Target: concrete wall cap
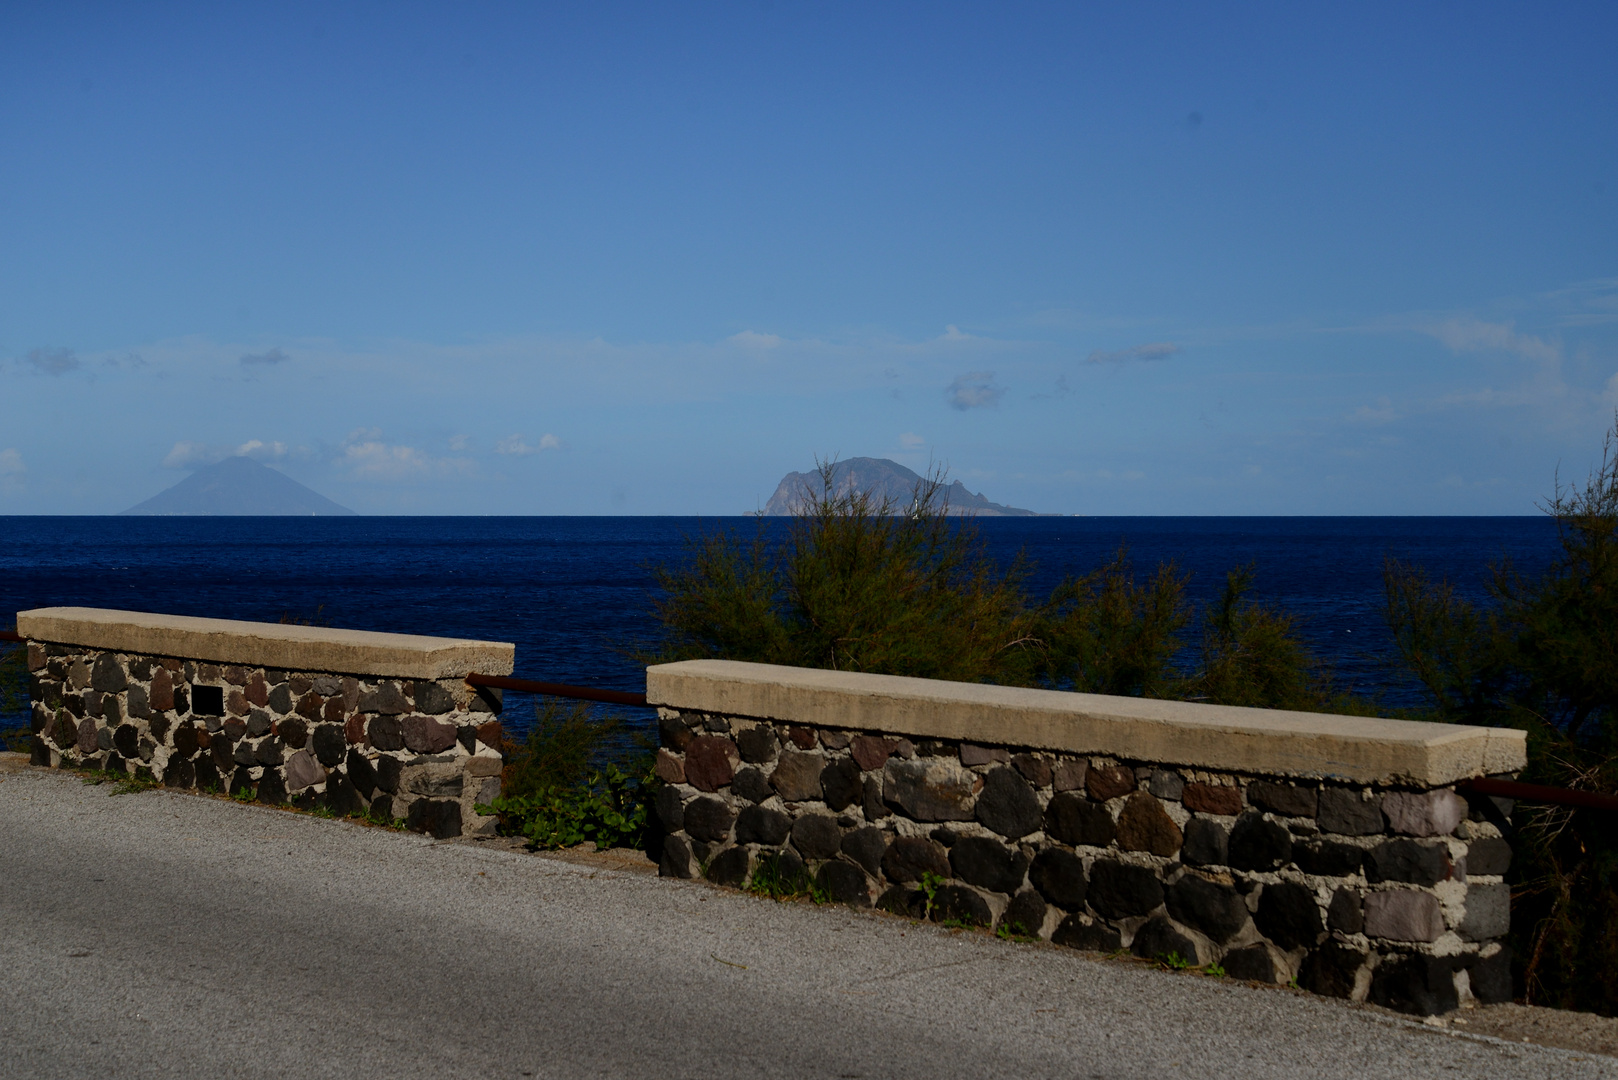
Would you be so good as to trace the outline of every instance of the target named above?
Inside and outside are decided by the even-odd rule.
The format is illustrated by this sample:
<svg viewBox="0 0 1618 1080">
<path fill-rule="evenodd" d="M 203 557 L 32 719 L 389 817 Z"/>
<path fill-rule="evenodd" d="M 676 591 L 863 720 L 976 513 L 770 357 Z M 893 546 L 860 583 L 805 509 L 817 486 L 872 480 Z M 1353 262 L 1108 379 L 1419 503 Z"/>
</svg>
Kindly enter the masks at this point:
<svg viewBox="0 0 1618 1080">
<path fill-rule="evenodd" d="M 1076 693 L 714 660 L 694 660 L 648 667 L 647 696 L 649 705 L 782 722 L 1117 757 L 1130 760 L 1236 772 L 1427 788 L 1449 785 L 1465 778 L 1521 770 L 1526 762 L 1526 737 L 1523 731 Z"/>
<path fill-rule="evenodd" d="M 299 671 L 438 680 L 471 674 L 509 675 L 514 667 L 514 644 L 507 643 L 86 608 L 58 607 L 18 612 L 17 633 L 28 640 L 132 654 L 162 656 Z"/>
</svg>

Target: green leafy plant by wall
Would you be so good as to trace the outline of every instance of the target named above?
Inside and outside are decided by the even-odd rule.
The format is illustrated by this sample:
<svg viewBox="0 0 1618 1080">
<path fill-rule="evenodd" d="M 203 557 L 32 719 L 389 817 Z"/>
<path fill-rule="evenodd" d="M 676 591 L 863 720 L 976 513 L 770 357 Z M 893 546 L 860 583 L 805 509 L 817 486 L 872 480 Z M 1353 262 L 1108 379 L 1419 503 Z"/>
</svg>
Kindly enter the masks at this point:
<svg viewBox="0 0 1618 1080">
<path fill-rule="evenodd" d="M 16 752 L 28 752 L 31 747 L 31 733 L 26 721 L 19 723 L 13 718 L 28 708 L 26 654 L 26 646 L 10 643 L 0 643 L 0 750 Z"/>
<path fill-rule="evenodd" d="M 642 845 L 650 822 L 649 804 L 656 787 L 648 748 L 631 744 L 626 752 L 623 718 L 615 714 L 594 714 L 580 701 L 565 706 L 552 698 L 536 708 L 536 721 L 524 743 L 507 743 L 501 796 L 478 811 L 500 816 L 502 833 L 524 836 L 540 848 L 560 848 L 591 841 L 601 848 Z"/>
<path fill-rule="evenodd" d="M 1557 485 L 1543 509 L 1557 521 L 1559 552 L 1541 575 L 1525 575 L 1508 559 L 1493 566 L 1486 605 L 1469 604 L 1446 582 L 1432 582 L 1422 569 L 1389 559 L 1384 568 L 1385 611 L 1405 668 L 1427 693 L 1429 719 L 1521 728 L 1529 734 L 1527 782 L 1605 792 L 1618 788 L 1618 572 L 1618 457 L 1614 457 L 1618 422 L 1604 442 L 1602 461 L 1580 486 Z M 1515 816 L 1512 932 L 1520 993 L 1530 1002 L 1618 1015 L 1618 829 L 1611 813 L 1519 804 Z"/>
</svg>

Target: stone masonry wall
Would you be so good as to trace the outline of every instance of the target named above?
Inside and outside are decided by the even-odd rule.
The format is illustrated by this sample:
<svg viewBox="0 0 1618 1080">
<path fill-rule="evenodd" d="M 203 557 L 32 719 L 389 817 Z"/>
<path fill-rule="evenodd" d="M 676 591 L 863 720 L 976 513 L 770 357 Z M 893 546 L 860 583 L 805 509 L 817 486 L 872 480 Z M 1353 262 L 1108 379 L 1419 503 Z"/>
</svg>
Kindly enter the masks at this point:
<svg viewBox="0 0 1618 1080">
<path fill-rule="evenodd" d="M 478 815 L 473 807 L 499 795 L 502 764 L 499 691 L 473 691 L 463 679 L 405 680 L 327 672 L 299 672 L 94 650 L 32 641 L 28 647 L 35 765 L 99 769 L 153 779 L 173 788 L 253 793 L 258 802 L 311 809 L 322 805 L 343 816 L 360 809 L 438 837 L 493 832 L 497 819 Z"/>
<path fill-rule="evenodd" d="M 1452 789 L 1409 790 L 1169 768 L 1146 762 L 894 737 L 875 732 L 821 729 L 662 708 L 658 773 L 665 782 L 655 808 L 665 831 L 661 873 L 743 887 L 766 859 L 786 873 L 805 871 L 837 902 L 1009 930 L 1084 949 L 1159 957 L 1173 952 L 1194 965 L 1218 963 L 1231 977 L 1282 983 L 1422 1015 L 1446 1012 L 1470 997 L 1486 1003 L 1511 1000 L 1510 955 L 1498 940 L 1509 927 L 1507 818 L 1493 799 L 1469 803 Z"/>
</svg>

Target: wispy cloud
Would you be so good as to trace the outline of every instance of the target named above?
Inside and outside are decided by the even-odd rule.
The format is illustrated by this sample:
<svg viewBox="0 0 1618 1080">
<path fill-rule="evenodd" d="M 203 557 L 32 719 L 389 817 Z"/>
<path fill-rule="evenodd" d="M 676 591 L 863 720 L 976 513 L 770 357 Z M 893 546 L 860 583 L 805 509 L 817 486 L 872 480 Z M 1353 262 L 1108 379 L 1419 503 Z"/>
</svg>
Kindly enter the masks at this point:
<svg viewBox="0 0 1618 1080">
<path fill-rule="evenodd" d="M 522 434 L 514 434 L 500 440 L 495 447 L 495 452 L 504 455 L 525 456 L 562 448 L 562 442 L 553 434 L 547 433 L 540 437 L 535 444 L 530 445 Z"/>
<path fill-rule="evenodd" d="M 905 451 L 914 451 L 919 449 L 925 445 L 925 439 L 921 436 L 914 433 L 907 432 L 899 435 L 899 442 Z"/>
<path fill-rule="evenodd" d="M 260 354 L 245 354 L 239 357 L 239 364 L 250 366 L 257 365 L 278 365 L 286 362 L 291 359 L 283 350 L 277 347 Z"/>
<path fill-rule="evenodd" d="M 1110 351 L 1094 350 L 1087 357 L 1085 361 L 1092 364 L 1121 363 L 1163 360 L 1182 351 L 1178 345 L 1168 342 L 1159 342 L 1139 345 L 1120 350 Z"/>
<path fill-rule="evenodd" d="M 757 332 L 750 330 L 745 330 L 731 336 L 726 340 L 732 344 L 745 348 L 760 349 L 772 349 L 780 346 L 784 339 L 777 335 Z"/>
<path fill-rule="evenodd" d="M 63 375 L 81 368 L 82 364 L 73 349 L 57 347 L 44 347 L 31 350 L 26 354 L 26 361 L 37 373 L 54 376 Z"/>
<path fill-rule="evenodd" d="M 1350 420 L 1358 423 L 1373 424 L 1385 424 L 1390 423 L 1399 418 L 1389 398 L 1381 395 L 1374 406 L 1368 405 L 1362 405 L 1356 408 L 1349 416 Z"/>
<path fill-rule="evenodd" d="M 249 457 L 260 461 L 284 459 L 290 452 L 287 444 L 280 442 L 265 442 L 255 438 L 234 446 L 183 441 L 176 442 L 162 463 L 165 468 L 192 469 L 210 465 L 231 457 Z"/>
<path fill-rule="evenodd" d="M 1423 328 L 1424 332 L 1434 337 L 1454 353 L 1490 351 L 1504 352 L 1542 363 L 1555 363 L 1561 359 L 1561 345 L 1535 336 L 1518 333 L 1512 322 L 1492 323 L 1464 316 Z"/>
<path fill-rule="evenodd" d="M 953 408 L 962 411 L 978 408 L 995 408 L 1005 393 L 1004 388 L 994 385 L 994 372 L 972 371 L 958 377 L 945 389 L 946 399 Z"/>
<path fill-rule="evenodd" d="M 336 464 L 358 480 L 407 481 L 467 473 L 472 470 L 473 461 L 463 458 L 436 458 L 415 447 L 384 442 L 380 428 L 360 428 L 352 431 L 340 449 Z"/>
</svg>

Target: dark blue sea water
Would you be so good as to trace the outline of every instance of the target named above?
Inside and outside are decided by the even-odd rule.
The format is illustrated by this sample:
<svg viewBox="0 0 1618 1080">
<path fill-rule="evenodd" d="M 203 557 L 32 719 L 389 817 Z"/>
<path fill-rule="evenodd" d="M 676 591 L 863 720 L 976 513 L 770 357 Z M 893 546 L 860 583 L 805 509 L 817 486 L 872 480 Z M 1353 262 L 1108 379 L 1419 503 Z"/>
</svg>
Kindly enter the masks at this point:
<svg viewBox="0 0 1618 1080">
<path fill-rule="evenodd" d="M 202 518 L 0 517 L 0 625 L 10 625 L 12 613 L 32 607 L 74 605 L 265 621 L 290 616 L 338 627 L 514 641 L 518 676 L 639 691 L 645 677 L 631 654 L 656 642 L 651 566 L 682 560 L 686 538 L 719 528 L 753 534 L 753 519 L 520 517 Z M 1380 616 L 1382 563 L 1387 554 L 1421 565 L 1481 600 L 1490 562 L 1509 555 L 1527 572 L 1543 568 L 1556 547 L 1555 523 L 1544 517 L 1456 518 L 985 518 L 977 524 L 994 554 L 1007 563 L 1021 550 L 1037 564 L 1030 588 L 1043 593 L 1060 577 L 1093 569 L 1126 541 L 1140 572 L 1170 558 L 1191 575 L 1190 592 L 1202 601 L 1218 593 L 1227 568 L 1255 563 L 1258 595 L 1303 617 L 1306 635 L 1350 686 L 1397 704 L 1412 698 L 1385 670 L 1391 644 Z M 519 730 L 532 715 L 531 703 L 510 694 L 505 719 Z"/>
</svg>

